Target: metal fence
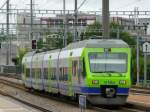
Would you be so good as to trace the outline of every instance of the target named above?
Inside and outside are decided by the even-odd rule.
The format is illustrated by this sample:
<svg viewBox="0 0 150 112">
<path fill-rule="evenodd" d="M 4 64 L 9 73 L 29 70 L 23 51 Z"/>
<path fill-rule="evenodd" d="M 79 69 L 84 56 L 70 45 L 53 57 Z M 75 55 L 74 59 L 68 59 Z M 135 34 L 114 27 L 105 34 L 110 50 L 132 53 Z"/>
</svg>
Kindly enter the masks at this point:
<svg viewBox="0 0 150 112">
<path fill-rule="evenodd" d="M 4 65 L 0 65 L 0 74 L 3 75 L 7 75 L 18 78 L 21 78 L 22 68 L 21 66 L 10 66 Z"/>
<path fill-rule="evenodd" d="M 147 80 L 146 84 L 145 86 L 144 80 L 140 80 L 140 84 L 143 88 L 144 87 L 150 88 L 150 80 Z"/>
</svg>

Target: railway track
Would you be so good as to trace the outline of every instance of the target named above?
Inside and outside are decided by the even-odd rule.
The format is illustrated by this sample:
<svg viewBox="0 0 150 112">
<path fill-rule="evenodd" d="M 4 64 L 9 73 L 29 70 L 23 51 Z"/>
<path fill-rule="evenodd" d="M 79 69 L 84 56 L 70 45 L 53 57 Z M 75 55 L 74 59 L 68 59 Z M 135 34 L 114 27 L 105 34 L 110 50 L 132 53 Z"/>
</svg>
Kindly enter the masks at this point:
<svg viewBox="0 0 150 112">
<path fill-rule="evenodd" d="M 15 98 L 17 97 L 13 97 L 13 96 L 8 94 L 1 91 L 0 92 L 1 95 L 9 97 L 19 102 L 21 102 L 21 103 L 33 108 L 37 109 L 35 110 L 40 110 L 42 112 L 53 112 L 51 111 L 46 109 L 38 106 L 36 105 L 34 105 L 28 102 L 26 102 L 22 100 Z"/>
<path fill-rule="evenodd" d="M 131 88 L 130 92 L 131 91 L 133 93 L 141 93 L 150 94 L 150 89 L 146 89 L 136 88 Z"/>
<path fill-rule="evenodd" d="M 141 93 L 150 94 L 150 88 L 145 88 L 137 87 L 133 86 L 130 90 L 130 92 L 135 93 Z M 21 80 L 21 76 L 20 75 L 12 74 L 7 74 L 3 75 L 5 74 L 0 74 L 0 76 L 2 76 L 15 79 L 20 80 Z"/>
<path fill-rule="evenodd" d="M 6 80 L 3 78 L 1 79 L 0 77 L 0 83 L 2 83 L 15 88 L 20 89 L 24 91 L 26 91 L 32 94 L 36 95 L 50 99 L 51 99 L 63 102 L 63 103 L 67 103 L 78 107 L 78 103 L 74 101 L 71 99 L 68 100 L 67 98 L 69 97 L 61 98 L 60 97 L 58 98 L 57 96 L 51 95 L 48 93 L 42 93 L 38 91 L 34 90 L 35 91 L 31 91 L 24 87 L 23 84 L 19 83 L 20 84 L 16 83 L 15 83 L 11 81 Z M 90 105 L 89 104 L 87 108 L 98 111 L 105 112 L 109 112 L 111 111 L 105 108 L 102 108 Z M 15 97 L 10 96 L 12 95 L 6 95 L 8 96 L 16 100 L 18 99 Z M 4 93 L 0 91 L 0 95 L 2 93 Z M 20 99 L 17 101 L 21 101 L 22 102 Z M 46 110 L 47 111 L 42 111 L 44 112 L 48 111 Z M 51 112 L 50 110 L 49 112 Z M 31 105 L 32 107 L 32 104 Z"/>
<path fill-rule="evenodd" d="M 102 111 L 100 110 L 104 109 L 104 112 L 149 112 L 150 110 L 150 109 L 149 109 L 142 107 L 137 107 L 137 106 L 133 104 L 128 103 L 123 106 L 117 107 L 119 106 L 111 106 L 113 107 L 109 106 L 111 107 L 106 106 L 108 107 L 103 106 L 105 107 L 102 106 L 98 107 L 100 106 L 96 106 L 95 108 L 95 106 L 92 108 L 99 110 L 97 111 Z"/>
<path fill-rule="evenodd" d="M 35 110 L 40 110 L 42 112 L 53 112 L 51 111 L 41 107 L 28 102 L 22 100 L 17 98 L 16 97 L 1 90 L 0 89 L 0 94 L 4 96 L 6 96 L 19 102 L 21 102 L 21 103 L 33 108 L 37 109 Z M 2 83 L 10 86 L 10 83 L 6 82 L 6 80 L 1 80 L 0 78 L 0 81 L 3 81 L 1 82 L 0 83 Z M 22 89 L 22 90 L 26 90 L 26 89 L 22 87 L 15 84 L 16 85 L 15 88 Z M 14 83 L 12 86 L 14 87 Z"/>
<path fill-rule="evenodd" d="M 69 99 L 69 101 L 67 97 L 65 99 L 64 97 L 62 98 L 58 97 L 54 95 L 51 95 L 48 93 L 36 91 L 29 91 L 29 89 L 25 88 L 21 82 L 20 80 L 16 79 L 13 80 L 19 80 L 16 82 L 17 81 L 12 81 L 11 78 L 7 78 L 10 80 L 6 80 L 5 77 L 0 77 L 0 84 L 7 85 L 7 86 L 12 87 L 18 89 L 22 91 L 29 92 L 27 93 L 32 94 L 42 97 L 49 99 L 51 99 L 64 103 L 70 104 L 74 106 L 78 107 L 78 103 L 74 101 Z M 117 108 L 111 107 L 110 108 L 103 106 L 98 106 L 88 105 L 87 108 L 92 110 L 104 112 L 146 112 L 150 111 L 150 109 L 146 108 L 136 108 L 138 107 L 132 104 L 126 104 L 125 106 L 121 107 L 115 107 Z M 52 110 L 44 108 L 45 107 L 38 106 L 29 102 L 25 101 L 21 99 L 19 99 L 12 94 L 12 95 L 0 90 L 0 94 L 10 97 L 16 100 L 29 106 L 37 109 L 44 112 L 53 112 L 53 108 Z M 17 94 L 19 94 L 18 92 Z"/>
</svg>

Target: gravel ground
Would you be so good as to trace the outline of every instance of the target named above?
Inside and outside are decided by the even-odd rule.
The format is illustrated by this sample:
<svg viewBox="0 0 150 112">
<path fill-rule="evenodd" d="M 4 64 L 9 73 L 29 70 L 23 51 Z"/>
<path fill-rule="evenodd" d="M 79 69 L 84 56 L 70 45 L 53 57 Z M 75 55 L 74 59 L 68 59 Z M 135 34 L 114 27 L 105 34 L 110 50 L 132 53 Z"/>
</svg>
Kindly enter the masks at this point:
<svg viewBox="0 0 150 112">
<path fill-rule="evenodd" d="M 128 102 L 134 103 L 148 107 L 150 107 L 150 94 L 147 94 L 137 93 L 135 94 L 130 94 L 128 98 Z"/>
<path fill-rule="evenodd" d="M 0 112 L 42 112 L 40 111 L 39 111 L 30 107 L 27 106 L 23 104 L 8 97 L 1 95 L 0 96 Z"/>
<path fill-rule="evenodd" d="M 27 92 L 23 91 L 19 89 L 14 88 L 3 84 L 1 82 L 0 86 L 1 90 L 2 91 L 8 94 L 8 93 L 14 96 L 15 97 L 27 102 L 29 102 L 33 104 L 37 104 L 35 105 L 45 108 L 54 112 L 81 112 L 81 111 L 78 106 L 71 104 L 66 103 L 59 101 L 58 101 L 51 99 L 46 98 L 31 94 Z M 86 112 L 97 112 L 97 111 L 89 109 L 86 109 Z"/>
</svg>

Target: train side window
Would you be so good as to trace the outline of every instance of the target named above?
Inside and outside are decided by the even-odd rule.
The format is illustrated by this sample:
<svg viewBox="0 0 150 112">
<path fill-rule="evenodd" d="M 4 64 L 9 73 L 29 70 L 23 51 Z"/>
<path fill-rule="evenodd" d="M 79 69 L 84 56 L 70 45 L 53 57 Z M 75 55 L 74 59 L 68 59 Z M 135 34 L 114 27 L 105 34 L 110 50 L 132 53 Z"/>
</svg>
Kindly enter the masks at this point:
<svg viewBox="0 0 150 112">
<path fill-rule="evenodd" d="M 64 81 L 67 81 L 68 79 L 67 70 L 68 72 L 67 67 L 65 67 L 64 70 Z"/>
<path fill-rule="evenodd" d="M 51 68 L 51 75 L 50 76 L 52 81 L 54 79 L 53 68 Z"/>
<path fill-rule="evenodd" d="M 78 77 L 79 79 L 81 75 L 82 77 L 83 67 L 83 63 L 81 59 L 78 63 L 79 63 L 78 66 Z"/>
<path fill-rule="evenodd" d="M 35 78 L 35 70 L 36 69 L 32 68 L 32 77 Z"/>
<path fill-rule="evenodd" d="M 77 75 L 78 67 L 78 61 L 74 60 L 76 61 L 72 61 L 72 75 L 75 77 Z"/>
<path fill-rule="evenodd" d="M 59 80 L 62 81 L 62 68 L 60 68 L 60 75 Z"/>
<path fill-rule="evenodd" d="M 83 57 L 83 63 L 82 61 L 83 64 L 82 75 L 85 79 L 86 75 L 86 68 L 85 63 L 85 59 Z"/>
<path fill-rule="evenodd" d="M 37 79 L 41 78 L 40 77 L 40 75 L 39 71 L 40 71 L 38 67 L 37 69 Z"/>
<path fill-rule="evenodd" d="M 52 80 L 54 80 L 55 74 L 55 70 L 54 72 L 55 68 L 52 68 Z"/>
<path fill-rule="evenodd" d="M 48 72 L 48 68 L 45 68 L 45 79 L 49 80 L 48 79 L 48 74 L 49 76 Z"/>
<path fill-rule="evenodd" d="M 44 72 L 43 73 L 44 79 L 47 79 L 47 75 L 46 68 L 44 68 Z"/>
<path fill-rule="evenodd" d="M 25 75 L 26 70 L 25 72 L 26 68 L 26 65 L 24 63 L 22 66 L 22 74 L 23 72 Z"/>
<path fill-rule="evenodd" d="M 41 67 L 39 73 L 40 74 L 40 78 L 41 80 L 42 72 Z"/>
<path fill-rule="evenodd" d="M 30 76 L 30 69 L 28 68 L 26 68 L 26 77 L 29 78 Z"/>
<path fill-rule="evenodd" d="M 56 68 L 54 68 L 54 80 L 56 80 Z"/>
</svg>

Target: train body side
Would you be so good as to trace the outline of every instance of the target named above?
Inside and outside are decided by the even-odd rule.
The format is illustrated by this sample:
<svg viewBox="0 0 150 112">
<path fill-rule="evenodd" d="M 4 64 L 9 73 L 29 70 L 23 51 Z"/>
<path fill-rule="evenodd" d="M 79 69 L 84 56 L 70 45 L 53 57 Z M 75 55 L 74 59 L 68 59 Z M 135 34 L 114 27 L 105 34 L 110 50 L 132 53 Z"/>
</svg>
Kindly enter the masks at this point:
<svg viewBox="0 0 150 112">
<path fill-rule="evenodd" d="M 39 53 L 32 52 L 27 54 L 23 59 L 22 63 L 24 68 L 24 71 L 22 77 L 26 87 L 35 89 L 39 90 L 43 90 L 52 93 L 59 93 L 67 96 L 74 97 L 81 94 L 86 95 L 89 101 L 94 104 L 113 104 L 120 105 L 125 103 L 129 93 L 130 83 L 131 85 L 130 72 L 131 52 L 129 47 L 123 42 L 124 46 L 118 43 L 122 41 L 117 41 L 116 45 L 110 41 L 91 41 L 88 40 L 77 44 L 73 44 L 63 49 L 55 50 L 47 52 Z M 97 71 L 95 72 L 91 71 L 91 67 L 95 70 L 104 63 L 109 63 L 113 65 L 110 71 Z M 119 72 L 111 71 L 116 66 L 121 66 L 126 67 L 126 71 L 122 72 L 119 68 Z M 109 61 L 104 57 L 110 57 Z M 98 57 L 98 59 L 92 58 L 94 57 Z M 89 57 L 91 53 L 93 56 Z M 127 65 L 120 65 L 124 63 Z M 124 57 L 126 57 L 125 59 L 124 61 Z M 111 41 L 114 42 L 116 41 Z M 107 95 L 108 92 L 108 97 Z"/>
</svg>

